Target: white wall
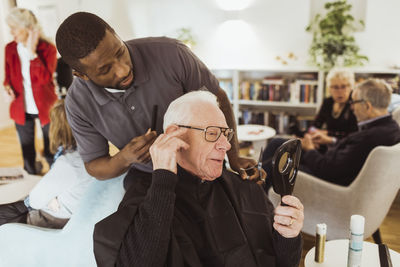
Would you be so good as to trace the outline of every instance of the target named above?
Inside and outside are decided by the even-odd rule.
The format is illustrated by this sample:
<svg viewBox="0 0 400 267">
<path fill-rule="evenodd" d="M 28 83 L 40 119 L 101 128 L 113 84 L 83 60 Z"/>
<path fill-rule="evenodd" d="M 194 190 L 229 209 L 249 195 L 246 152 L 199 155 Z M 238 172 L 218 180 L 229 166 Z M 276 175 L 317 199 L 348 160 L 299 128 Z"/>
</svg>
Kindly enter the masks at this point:
<svg viewBox="0 0 400 267">
<path fill-rule="evenodd" d="M 396 0 L 388 0 L 384 1 L 376 0 L 368 0 L 366 19 L 366 27 L 364 32 L 357 34 L 357 39 L 364 53 L 370 57 L 370 65 L 387 67 L 395 65 L 400 66 L 400 36 L 399 32 L 400 26 L 400 17 L 399 13 L 400 9 L 400 1 Z"/>
<path fill-rule="evenodd" d="M 8 27 L 4 20 L 9 9 L 9 2 L 4 0 L 0 1 L 0 61 L 0 117 L 0 129 L 11 125 L 12 121 L 9 117 L 9 104 L 6 100 L 3 84 L 4 78 L 4 48 L 6 44 L 10 41 L 10 36 L 8 32 Z"/>
<path fill-rule="evenodd" d="M 287 57 L 288 52 L 292 52 L 298 57 L 298 61 L 289 61 L 289 67 L 306 66 L 308 59 L 308 49 L 310 45 L 312 36 L 304 31 L 310 19 L 311 6 L 317 0 L 250 0 L 249 6 L 240 12 L 225 12 L 217 4 L 217 0 L 18 0 L 18 4 L 35 10 L 35 6 L 42 5 L 54 5 L 57 19 L 51 27 L 57 26 L 68 16 L 77 11 L 88 11 L 97 14 L 110 23 L 123 39 L 164 35 L 176 38 L 178 29 L 184 27 L 191 28 L 198 44 L 192 49 L 210 68 L 247 68 L 252 69 L 274 67 L 281 67 L 281 63 L 275 60 L 276 56 Z M 400 20 L 399 12 L 400 8 L 400 0 L 363 0 L 366 4 L 365 20 L 366 26 L 364 31 L 357 32 L 355 36 L 363 54 L 367 55 L 370 59 L 369 67 L 376 69 L 385 69 L 395 65 L 400 66 L 400 36 L 399 32 Z M 1 104 L 0 109 L 0 126 L 11 123 L 8 119 L 8 105 Z M 9 36 L 3 32 L 8 31 L 2 18 L 0 22 L 0 46 L 3 48 Z M 3 66 L 4 59 L 3 55 L 4 49 L 0 49 L 0 77 L 2 82 L 4 73 Z M 4 3 L 9 1 L 2 0 L 0 7 L 0 18 L 5 17 Z M 232 21 L 226 22 L 230 19 L 240 19 L 240 21 Z M 4 103 L 2 97 L 0 93 L 0 103 Z M 46 30 L 49 25 L 43 25 Z"/>
<path fill-rule="evenodd" d="M 225 12 L 217 5 L 216 0 L 108 0 L 58 0 L 58 10 L 61 21 L 71 13 L 80 10 L 90 11 L 101 16 L 111 24 L 123 38 L 166 35 L 176 38 L 178 29 L 184 27 L 190 27 L 196 38 L 197 44 L 193 51 L 209 66 L 215 68 L 259 68 L 281 66 L 279 62 L 275 60 L 276 56 L 286 57 L 288 53 L 292 52 L 298 57 L 298 61 L 289 61 L 289 66 L 302 66 L 307 65 L 308 57 L 308 50 L 311 40 L 311 35 L 304 30 L 310 20 L 310 0 L 252 0 L 247 8 L 239 12 Z M 400 25 L 400 17 L 397 13 L 400 9 L 400 0 L 366 0 L 365 30 L 356 34 L 356 38 L 362 52 L 370 58 L 369 66 L 377 68 L 387 68 L 395 64 L 400 65 L 400 35 L 397 30 Z M 242 21 L 225 23 L 230 18 L 236 18 Z"/>
<path fill-rule="evenodd" d="M 69 15 L 77 11 L 88 11 L 97 14 L 110 23 L 123 39 L 164 35 L 176 38 L 178 29 L 184 27 L 191 28 L 198 44 L 192 49 L 210 68 L 248 68 L 252 69 L 282 66 L 280 62 L 275 60 L 276 56 L 286 57 L 288 53 L 292 52 L 298 57 L 298 61 L 289 61 L 289 67 L 307 66 L 308 54 L 308 49 L 311 42 L 311 34 L 305 32 L 305 28 L 310 21 L 311 0 L 250 0 L 250 5 L 244 10 L 237 12 L 225 12 L 217 4 L 217 0 L 36 0 L 18 0 L 18 4 L 35 10 L 36 5 L 55 5 L 57 19 L 51 27 L 57 26 Z M 400 0 L 362 0 L 366 2 L 365 30 L 355 35 L 362 52 L 370 58 L 369 67 L 383 69 L 395 65 L 400 66 L 400 36 L 399 32 L 400 20 L 399 12 L 400 8 Z M 0 0 L 0 48 L 4 46 L 9 39 L 8 30 L 5 25 L 4 20 L 7 10 L 6 6 L 8 1 Z M 0 92 L 0 127 L 12 123 L 8 118 L 8 105 L 4 105 L 2 94 Z M 4 79 L 4 49 L 0 49 L 0 81 Z M 240 19 L 240 21 L 226 22 L 230 19 Z M 50 25 L 43 25 L 45 29 Z"/>
</svg>

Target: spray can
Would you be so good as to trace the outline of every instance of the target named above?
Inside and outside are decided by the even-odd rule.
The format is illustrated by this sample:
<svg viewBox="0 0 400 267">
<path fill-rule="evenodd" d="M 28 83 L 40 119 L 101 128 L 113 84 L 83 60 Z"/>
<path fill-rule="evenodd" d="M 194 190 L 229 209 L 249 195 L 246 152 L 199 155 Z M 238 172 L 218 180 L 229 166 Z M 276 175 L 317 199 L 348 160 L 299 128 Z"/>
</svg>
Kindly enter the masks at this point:
<svg viewBox="0 0 400 267">
<path fill-rule="evenodd" d="M 326 235 L 327 227 L 325 223 L 320 223 L 322 224 L 317 224 L 316 229 L 315 249 L 315 258 L 314 260 L 319 263 L 321 263 L 324 261 L 325 247 Z"/>
<path fill-rule="evenodd" d="M 348 261 L 347 266 L 350 267 L 360 267 L 361 265 L 362 248 L 363 246 L 364 232 L 365 218 L 363 216 L 359 215 L 353 215 L 351 216 L 350 227 L 350 235 L 348 255 Z"/>
</svg>

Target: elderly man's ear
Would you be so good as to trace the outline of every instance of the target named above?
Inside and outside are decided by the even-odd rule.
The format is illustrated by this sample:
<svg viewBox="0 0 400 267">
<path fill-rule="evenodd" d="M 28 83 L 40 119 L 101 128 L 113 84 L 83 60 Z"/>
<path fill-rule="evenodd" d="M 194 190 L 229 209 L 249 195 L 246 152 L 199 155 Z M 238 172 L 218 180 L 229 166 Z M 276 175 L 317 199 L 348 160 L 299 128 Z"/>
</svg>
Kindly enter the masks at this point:
<svg viewBox="0 0 400 267">
<path fill-rule="evenodd" d="M 165 134 L 170 134 L 180 129 L 180 127 L 179 126 L 175 124 L 172 124 L 168 126 L 165 131 Z"/>
</svg>

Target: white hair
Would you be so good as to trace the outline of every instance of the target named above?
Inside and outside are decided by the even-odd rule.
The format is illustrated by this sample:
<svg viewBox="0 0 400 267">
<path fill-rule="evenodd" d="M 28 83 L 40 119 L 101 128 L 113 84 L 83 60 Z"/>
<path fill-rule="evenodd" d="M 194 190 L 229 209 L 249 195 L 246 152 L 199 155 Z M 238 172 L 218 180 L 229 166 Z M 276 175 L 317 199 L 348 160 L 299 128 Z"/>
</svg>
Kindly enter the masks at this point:
<svg viewBox="0 0 400 267">
<path fill-rule="evenodd" d="M 24 28 L 28 30 L 38 30 L 40 38 L 50 43 L 51 42 L 44 34 L 41 26 L 38 20 L 32 11 L 28 9 L 15 7 L 10 10 L 10 11 L 7 16 L 6 19 L 7 24 L 11 27 L 17 27 Z"/>
<path fill-rule="evenodd" d="M 326 79 L 327 83 L 327 87 L 329 88 L 333 79 L 342 79 L 347 81 L 348 82 L 349 82 L 351 89 L 353 89 L 355 84 L 355 77 L 354 72 L 347 68 L 332 68 L 328 73 Z"/>
<path fill-rule="evenodd" d="M 216 96 L 208 91 L 207 92 L 205 87 L 202 87 L 200 90 L 187 93 L 183 95 L 171 102 L 164 116 L 164 121 L 163 126 L 164 132 L 167 127 L 173 124 L 186 124 L 190 122 L 195 114 L 193 114 L 193 106 L 202 104 L 207 103 L 214 105 L 219 108 L 219 105 Z M 203 112 L 207 112 L 206 110 Z"/>
</svg>

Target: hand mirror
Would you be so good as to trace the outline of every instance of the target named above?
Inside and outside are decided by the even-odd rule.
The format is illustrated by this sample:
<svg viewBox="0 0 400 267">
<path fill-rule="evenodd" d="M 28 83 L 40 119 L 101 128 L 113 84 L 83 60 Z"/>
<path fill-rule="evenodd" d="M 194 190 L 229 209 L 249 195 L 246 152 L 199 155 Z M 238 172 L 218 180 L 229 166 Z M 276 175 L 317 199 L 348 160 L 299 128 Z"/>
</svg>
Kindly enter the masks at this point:
<svg viewBox="0 0 400 267">
<path fill-rule="evenodd" d="M 298 139 L 291 139 L 282 144 L 275 152 L 272 161 L 272 183 L 274 191 L 282 196 L 287 195 L 291 195 L 294 187 L 299 165 L 301 153 L 301 141 Z"/>
</svg>

